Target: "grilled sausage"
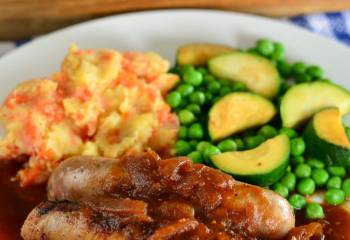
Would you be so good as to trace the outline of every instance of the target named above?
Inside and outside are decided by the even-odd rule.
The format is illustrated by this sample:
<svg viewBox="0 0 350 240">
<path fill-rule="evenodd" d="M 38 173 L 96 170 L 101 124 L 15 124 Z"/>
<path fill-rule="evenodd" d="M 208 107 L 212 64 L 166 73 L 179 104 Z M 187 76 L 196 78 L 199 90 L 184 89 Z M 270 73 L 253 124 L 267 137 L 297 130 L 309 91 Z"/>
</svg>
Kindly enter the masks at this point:
<svg viewBox="0 0 350 240">
<path fill-rule="evenodd" d="M 288 202 L 283 198 L 269 190 L 236 181 L 231 177 L 219 171 L 200 164 L 194 164 L 188 159 L 183 157 L 161 160 L 154 152 L 148 152 L 138 156 L 127 156 L 119 160 L 95 157 L 77 157 L 65 160 L 54 172 L 50 178 L 48 186 L 48 199 L 55 201 L 67 200 L 72 201 L 88 201 L 100 196 L 112 196 L 118 198 L 142 199 L 150 204 L 156 199 L 169 200 L 180 200 L 193 206 L 196 212 L 194 216 L 199 216 L 203 222 L 210 222 L 210 228 L 234 232 L 240 232 L 243 236 L 267 239 L 279 239 L 285 236 L 295 225 L 295 216 Z"/>
</svg>

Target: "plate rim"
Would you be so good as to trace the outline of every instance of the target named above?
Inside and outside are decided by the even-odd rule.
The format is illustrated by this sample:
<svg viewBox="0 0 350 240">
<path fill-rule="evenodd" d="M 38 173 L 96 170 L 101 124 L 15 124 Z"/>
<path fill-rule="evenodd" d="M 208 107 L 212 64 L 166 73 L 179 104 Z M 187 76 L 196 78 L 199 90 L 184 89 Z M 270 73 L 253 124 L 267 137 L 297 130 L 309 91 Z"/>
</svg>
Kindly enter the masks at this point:
<svg viewBox="0 0 350 240">
<path fill-rule="evenodd" d="M 220 14 L 224 15 L 228 15 L 265 22 L 269 24 L 280 25 L 280 27 L 289 28 L 299 32 L 310 37 L 318 38 L 319 40 L 323 41 L 327 44 L 330 44 L 345 51 L 350 55 L 350 47 L 346 45 L 346 44 L 321 34 L 316 33 L 297 25 L 291 23 L 282 18 L 282 19 L 271 18 L 264 16 L 238 12 L 228 10 L 212 9 L 188 8 L 176 8 L 174 9 L 159 9 L 147 10 L 123 13 L 115 14 L 85 21 L 70 25 L 54 31 L 48 33 L 41 36 L 35 37 L 28 42 L 7 52 L 0 57 L 0 64 L 4 61 L 10 56 L 26 48 L 30 48 L 32 45 L 51 37 L 67 32 L 71 31 L 77 28 L 92 24 L 97 24 L 106 21 L 110 21 L 114 19 L 132 17 L 138 17 L 156 14 L 161 13 L 187 13 L 187 14 L 192 12 L 197 13 Z"/>
</svg>

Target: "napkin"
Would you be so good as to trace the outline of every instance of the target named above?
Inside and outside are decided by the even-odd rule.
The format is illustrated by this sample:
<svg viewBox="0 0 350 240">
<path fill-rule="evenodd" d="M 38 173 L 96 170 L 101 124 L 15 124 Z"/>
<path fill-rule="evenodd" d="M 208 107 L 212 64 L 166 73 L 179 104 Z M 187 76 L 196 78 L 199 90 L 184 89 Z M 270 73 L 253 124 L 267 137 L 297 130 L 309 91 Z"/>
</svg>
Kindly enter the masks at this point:
<svg viewBox="0 0 350 240">
<path fill-rule="evenodd" d="M 335 39 L 341 42 L 350 46 L 350 11 L 346 11 L 344 12 L 340 12 L 319 14 L 303 15 L 287 19 L 292 23 L 300 26 L 314 32 L 318 33 L 327 37 Z"/>
</svg>

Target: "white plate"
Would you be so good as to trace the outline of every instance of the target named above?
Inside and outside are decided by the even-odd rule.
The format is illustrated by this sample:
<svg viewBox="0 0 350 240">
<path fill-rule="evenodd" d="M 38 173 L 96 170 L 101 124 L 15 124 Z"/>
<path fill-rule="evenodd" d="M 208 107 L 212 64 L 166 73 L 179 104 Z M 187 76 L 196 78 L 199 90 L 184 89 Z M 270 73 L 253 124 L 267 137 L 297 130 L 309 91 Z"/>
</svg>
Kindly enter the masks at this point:
<svg viewBox="0 0 350 240">
<path fill-rule="evenodd" d="M 3 99 L 14 86 L 21 81 L 48 75 L 59 68 L 61 62 L 71 43 L 75 42 L 82 48 L 113 48 L 123 50 L 137 50 L 146 51 L 150 50 L 158 52 L 169 60 L 173 60 L 178 46 L 190 42 L 210 42 L 227 44 L 239 47 L 251 47 L 257 38 L 269 38 L 283 43 L 287 49 L 287 56 L 293 60 L 303 60 L 308 63 L 318 64 L 324 67 L 328 77 L 350 89 L 350 71 L 349 67 L 350 53 L 349 48 L 334 41 L 329 40 L 283 22 L 259 17 L 228 12 L 204 10 L 164 10 L 162 11 L 154 11 L 134 13 L 108 17 L 76 25 L 47 35 L 11 52 L 0 59 L 0 99 Z"/>
</svg>

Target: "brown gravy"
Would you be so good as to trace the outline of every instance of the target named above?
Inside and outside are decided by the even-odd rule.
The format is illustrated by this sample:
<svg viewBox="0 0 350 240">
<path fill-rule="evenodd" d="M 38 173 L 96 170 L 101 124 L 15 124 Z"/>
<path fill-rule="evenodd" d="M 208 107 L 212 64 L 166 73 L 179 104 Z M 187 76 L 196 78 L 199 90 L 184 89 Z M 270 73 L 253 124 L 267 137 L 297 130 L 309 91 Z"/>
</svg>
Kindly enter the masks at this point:
<svg viewBox="0 0 350 240">
<path fill-rule="evenodd" d="M 45 186 L 39 186 L 24 188 L 19 187 L 18 182 L 14 182 L 10 180 L 16 174 L 17 170 L 21 167 L 20 163 L 13 162 L 9 163 L 0 163 L 0 240 L 13 240 L 22 239 L 20 236 L 20 229 L 29 212 L 39 203 L 46 198 L 46 191 Z"/>
<path fill-rule="evenodd" d="M 20 163 L 13 162 L 9 163 L 0 163 L 0 240 L 14 240 L 21 239 L 20 234 L 20 229 L 29 212 L 39 203 L 46 198 L 46 191 L 45 186 L 39 186 L 23 188 L 19 187 L 18 183 L 10 181 L 11 177 L 15 176 L 17 170 L 21 167 Z M 326 206 L 325 208 L 326 218 L 320 222 L 325 226 L 325 239 L 336 240 L 350 240 L 350 214 L 341 208 L 337 207 Z M 298 226 L 309 222 L 302 217 L 305 213 L 300 212 L 297 217 Z"/>
</svg>

